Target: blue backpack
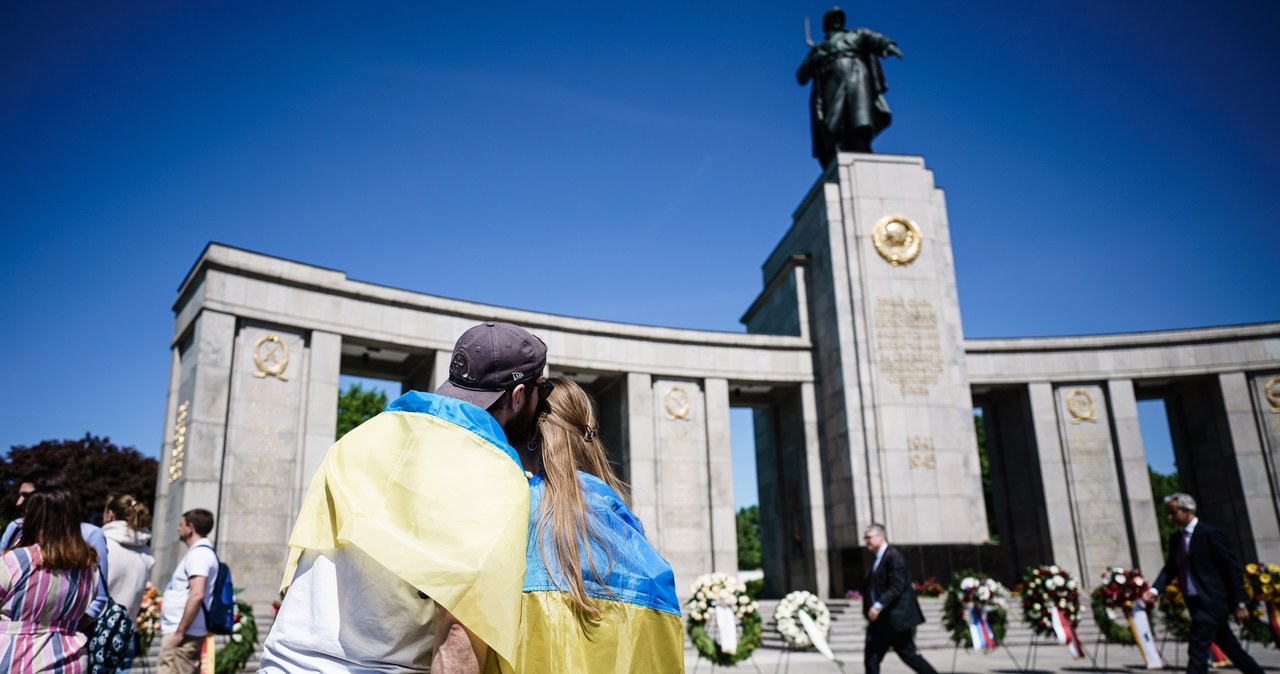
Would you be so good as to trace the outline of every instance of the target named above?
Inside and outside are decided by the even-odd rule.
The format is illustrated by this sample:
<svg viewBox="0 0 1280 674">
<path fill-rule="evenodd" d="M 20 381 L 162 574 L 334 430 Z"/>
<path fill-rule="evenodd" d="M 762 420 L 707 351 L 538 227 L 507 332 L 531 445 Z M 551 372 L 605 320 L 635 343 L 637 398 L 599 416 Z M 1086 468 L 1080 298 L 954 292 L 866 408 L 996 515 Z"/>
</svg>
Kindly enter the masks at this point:
<svg viewBox="0 0 1280 674">
<path fill-rule="evenodd" d="M 209 633 L 227 635 L 232 634 L 235 621 L 235 591 L 231 571 L 227 564 L 218 559 L 218 568 L 211 599 L 210 604 L 204 611 L 206 627 Z"/>
</svg>

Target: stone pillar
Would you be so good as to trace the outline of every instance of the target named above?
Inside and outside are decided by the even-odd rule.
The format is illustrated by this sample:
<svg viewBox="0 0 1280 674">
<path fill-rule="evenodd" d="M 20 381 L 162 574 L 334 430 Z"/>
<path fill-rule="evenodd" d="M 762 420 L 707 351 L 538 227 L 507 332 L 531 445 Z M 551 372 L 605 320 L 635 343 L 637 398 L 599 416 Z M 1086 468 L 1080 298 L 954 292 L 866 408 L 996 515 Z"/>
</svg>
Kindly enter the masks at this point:
<svg viewBox="0 0 1280 674">
<path fill-rule="evenodd" d="M 342 337 L 337 334 L 312 330 L 310 334 L 307 362 L 308 370 L 305 392 L 305 414 L 302 449 L 297 465 L 292 513 L 296 516 L 306 491 L 328 449 L 335 441 L 336 432 Z"/>
<path fill-rule="evenodd" d="M 627 446 L 629 484 L 632 492 L 633 510 L 645 527 L 649 541 L 661 549 L 661 539 L 658 529 L 658 480 L 654 432 L 654 402 L 652 378 L 648 374 L 628 373 L 625 380 L 626 396 L 625 435 Z M 677 587 L 678 591 L 684 592 L 683 588 Z"/>
<path fill-rule="evenodd" d="M 1268 456 L 1260 430 L 1266 427 L 1265 420 L 1259 413 L 1275 416 L 1270 405 L 1257 411 L 1245 373 L 1235 372 L 1219 374 L 1218 380 L 1224 407 L 1226 433 L 1229 435 L 1241 488 L 1240 496 L 1252 530 L 1252 537 L 1258 559 L 1241 561 L 1268 561 L 1280 558 L 1280 494 L 1274 489 L 1274 455 Z"/>
<path fill-rule="evenodd" d="M 1098 578 L 1108 568 L 1132 558 L 1125 506 L 1116 463 L 1116 451 L 1113 445 L 1106 392 L 1101 386 L 1068 384 L 1055 387 L 1055 400 L 1062 440 L 1067 492 L 1070 498 L 1079 562 L 1073 565 L 1057 560 L 1080 578 Z"/>
<path fill-rule="evenodd" d="M 321 431 L 308 428 L 307 417 L 312 353 L 307 347 L 307 332 L 256 323 L 244 323 L 237 336 L 231 388 L 231 404 L 226 417 L 227 447 L 222 469 L 224 498 L 217 512 L 219 527 L 213 539 L 222 560 L 236 570 L 237 584 L 244 588 L 243 599 L 254 605 L 269 604 L 277 594 L 286 554 L 280 543 L 287 540 L 301 496 L 303 472 L 318 451 L 307 436 L 321 436 Z M 336 405 L 335 359 L 340 358 L 340 339 L 322 335 L 320 341 L 326 381 L 318 382 L 319 404 Z M 320 413 L 316 423 L 328 425 L 331 442 L 337 412 Z"/>
<path fill-rule="evenodd" d="M 171 351 L 171 367 L 169 387 L 165 407 L 166 412 L 160 451 L 156 493 L 155 510 L 152 523 L 152 529 L 157 539 L 161 537 L 158 532 L 173 531 L 176 527 L 176 521 L 170 521 L 167 505 L 170 497 L 170 487 L 169 474 L 175 442 L 175 433 L 178 420 L 182 366 L 180 349 L 175 346 Z M 153 569 L 151 581 L 161 588 L 166 580 L 159 579 L 159 563 Z M 185 441 L 187 411 L 184 407 L 182 420 L 183 426 L 183 445 Z M 159 560 L 161 546 L 153 540 L 153 548 Z"/>
<path fill-rule="evenodd" d="M 428 387 L 420 390 L 434 392 L 439 385 L 448 379 L 450 363 L 452 358 L 452 351 L 443 351 L 439 350 L 434 353 L 434 362 L 431 373 L 428 380 Z"/>
<path fill-rule="evenodd" d="M 186 547 L 177 539 L 176 525 L 182 513 L 198 507 L 219 513 L 223 461 L 226 439 L 226 424 L 235 349 L 236 316 L 205 309 L 194 321 L 189 335 L 182 339 L 178 348 L 180 365 L 177 404 L 166 423 L 173 431 L 165 443 L 160 480 L 166 486 L 156 504 L 157 519 L 152 546 L 157 559 L 152 576 L 161 584 L 167 581 Z M 220 523 L 215 527 L 214 536 L 221 531 Z"/>
<path fill-rule="evenodd" d="M 808 505 L 808 534 L 812 568 L 813 586 L 809 589 L 820 597 L 828 597 L 830 590 L 830 571 L 828 553 L 826 510 L 824 495 L 825 486 L 818 433 L 818 417 L 814 387 L 811 383 L 803 383 L 799 388 L 801 415 L 800 421 L 803 432 L 803 446 L 805 461 L 805 474 Z"/>
<path fill-rule="evenodd" d="M 736 521 L 733 492 L 733 475 L 730 436 L 730 412 L 728 382 L 724 379 L 715 378 L 704 380 L 706 416 L 707 457 L 711 526 L 712 570 L 737 575 Z"/>
<path fill-rule="evenodd" d="M 1035 503 L 1018 504 L 1018 507 L 1032 508 L 1043 507 L 1046 517 L 1052 560 L 1058 564 L 1076 569 L 1086 568 L 1079 550 L 1072 509 L 1072 496 L 1068 489 L 1069 479 L 1065 461 L 1066 453 L 1059 434 L 1059 423 L 1052 384 L 1044 383 L 1034 383 L 1027 386 L 1036 446 L 1038 452 L 1044 497 L 1043 506 Z"/>
<path fill-rule="evenodd" d="M 704 392 L 695 381 L 654 377 L 653 384 L 654 445 L 657 483 L 657 508 L 656 527 L 659 539 L 658 548 L 674 567 L 677 591 L 684 593 L 698 575 L 715 570 L 710 469 L 708 452 L 707 415 Z"/>
<path fill-rule="evenodd" d="M 1149 470 L 1143 445 L 1133 384 L 1131 380 L 1108 380 L 1106 390 L 1116 447 L 1116 452 L 1126 505 L 1134 558 L 1131 563 L 1147 573 L 1154 574 L 1163 564 L 1163 556 L 1153 497 L 1150 486 Z"/>
<path fill-rule="evenodd" d="M 1280 520 L 1280 372 L 1268 372 L 1253 376 L 1249 385 L 1254 397 L 1254 403 L 1263 443 L 1265 464 L 1270 481 L 1270 490 L 1272 502 L 1276 509 L 1276 517 Z M 1261 559 L 1280 559 L 1280 541 L 1258 541 L 1258 554 Z"/>
</svg>

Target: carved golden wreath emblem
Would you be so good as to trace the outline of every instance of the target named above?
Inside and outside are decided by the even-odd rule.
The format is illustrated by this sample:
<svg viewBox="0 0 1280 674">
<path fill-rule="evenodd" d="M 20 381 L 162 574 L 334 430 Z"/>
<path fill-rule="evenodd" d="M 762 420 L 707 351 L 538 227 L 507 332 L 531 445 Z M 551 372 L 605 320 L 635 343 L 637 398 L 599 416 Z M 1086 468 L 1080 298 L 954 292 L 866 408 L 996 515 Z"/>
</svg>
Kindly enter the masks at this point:
<svg viewBox="0 0 1280 674">
<path fill-rule="evenodd" d="M 688 420 L 690 417 L 691 403 L 688 394 L 683 387 L 677 386 L 673 386 L 669 388 L 664 396 L 664 406 L 667 413 L 667 418 L 671 420 Z"/>
<path fill-rule="evenodd" d="M 909 264 L 917 258 L 922 246 L 922 235 L 917 225 L 910 219 L 900 215 L 891 215 L 883 218 L 874 225 L 872 231 L 873 244 L 881 257 L 894 266 Z"/>
<path fill-rule="evenodd" d="M 1091 395 L 1085 389 L 1077 388 L 1068 395 L 1066 406 L 1068 411 L 1072 417 L 1072 423 L 1079 423 L 1083 421 L 1095 422 L 1095 403 Z"/>
<path fill-rule="evenodd" d="M 1265 383 L 1263 391 L 1266 399 L 1272 406 L 1271 413 L 1280 413 L 1280 374 L 1271 378 Z"/>
<path fill-rule="evenodd" d="M 253 358 L 257 370 L 254 374 L 255 377 L 263 378 L 269 376 L 275 377 L 283 381 L 288 380 L 283 374 L 288 366 L 289 356 L 287 344 L 276 335 L 272 334 L 262 335 L 256 342 L 253 351 Z"/>
</svg>

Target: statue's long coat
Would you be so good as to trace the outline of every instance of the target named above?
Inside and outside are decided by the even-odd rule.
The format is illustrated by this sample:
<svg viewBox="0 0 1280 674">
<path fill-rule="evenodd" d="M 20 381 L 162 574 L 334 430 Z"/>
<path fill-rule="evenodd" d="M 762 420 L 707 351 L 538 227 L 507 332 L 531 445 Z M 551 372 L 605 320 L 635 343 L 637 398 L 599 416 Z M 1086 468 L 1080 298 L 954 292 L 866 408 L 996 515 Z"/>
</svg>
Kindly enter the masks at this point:
<svg viewBox="0 0 1280 674">
<path fill-rule="evenodd" d="M 859 127 L 870 127 L 872 139 L 891 123 L 891 112 L 883 95 L 887 90 L 879 61 L 893 41 L 883 35 L 865 28 L 830 32 L 823 41 L 813 46 L 797 72 L 797 79 L 801 85 L 813 80 L 810 103 L 813 153 L 825 166 L 834 155 L 838 142 Z"/>
</svg>

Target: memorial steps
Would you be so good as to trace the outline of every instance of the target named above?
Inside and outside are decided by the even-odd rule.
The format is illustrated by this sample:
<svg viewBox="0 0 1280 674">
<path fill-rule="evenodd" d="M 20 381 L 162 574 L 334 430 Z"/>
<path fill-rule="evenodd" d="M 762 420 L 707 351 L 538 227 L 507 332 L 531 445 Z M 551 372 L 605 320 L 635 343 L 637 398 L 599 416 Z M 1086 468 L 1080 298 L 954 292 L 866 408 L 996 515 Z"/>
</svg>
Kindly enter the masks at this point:
<svg viewBox="0 0 1280 674">
<path fill-rule="evenodd" d="M 826 602 L 832 618 L 829 643 L 836 654 L 861 654 L 864 647 L 867 621 L 861 612 L 861 600 L 831 599 Z M 927 621 L 917 628 L 915 642 L 920 649 L 950 649 L 954 647 L 942 623 L 943 599 L 920 597 L 920 603 Z M 1015 651 L 1020 658 L 1025 654 L 1026 646 L 1032 642 L 1032 631 L 1022 622 L 1020 605 L 1011 607 L 1007 634 L 1003 645 L 1022 648 Z M 776 630 L 772 617 L 779 600 L 759 600 L 760 613 L 763 623 L 762 644 L 764 648 L 785 649 L 785 643 Z M 1086 607 L 1079 629 L 1079 637 L 1087 652 L 1092 653 L 1100 632 Z M 1060 647 L 1055 643 L 1040 636 L 1037 640 L 1041 648 Z"/>
<path fill-rule="evenodd" d="M 268 609 L 265 614 L 259 613 L 254 614 L 259 632 L 258 637 L 258 642 L 255 647 L 254 653 L 249 659 L 242 671 L 248 673 L 257 672 L 259 667 L 259 659 L 263 644 L 275 618 L 274 612 Z M 135 658 L 130 671 L 142 673 L 155 672 L 161 645 L 161 636 L 157 635 L 144 656 Z M 225 635 L 215 635 L 215 642 L 220 649 L 230 637 Z"/>
</svg>

